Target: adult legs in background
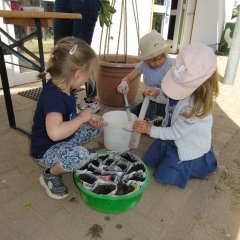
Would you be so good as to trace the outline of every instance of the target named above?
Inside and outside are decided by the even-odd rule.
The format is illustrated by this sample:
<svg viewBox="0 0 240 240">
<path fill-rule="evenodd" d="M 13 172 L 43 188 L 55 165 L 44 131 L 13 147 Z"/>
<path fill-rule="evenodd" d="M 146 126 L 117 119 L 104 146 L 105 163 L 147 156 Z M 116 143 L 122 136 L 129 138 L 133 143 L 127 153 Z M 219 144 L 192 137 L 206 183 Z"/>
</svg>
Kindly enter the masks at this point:
<svg viewBox="0 0 240 240">
<path fill-rule="evenodd" d="M 71 12 L 74 13 L 81 13 L 82 15 L 82 19 L 80 20 L 73 20 L 73 26 L 72 30 L 73 34 L 74 37 L 78 37 L 84 40 L 85 41 L 90 45 L 91 45 L 94 29 L 98 18 L 98 14 L 100 9 L 100 4 L 99 0 L 69 0 L 71 8 Z"/>
<path fill-rule="evenodd" d="M 81 13 L 83 19 L 77 20 L 79 19 L 71 20 L 65 20 L 55 19 L 54 24 L 54 42 L 55 42 L 64 37 L 68 36 L 72 36 L 80 38 L 87 42 L 90 46 L 91 44 L 93 35 L 96 22 L 97 22 L 99 10 L 100 10 L 100 4 L 99 0 L 55 0 L 55 12 Z M 94 113 L 100 109 L 97 101 L 95 98 L 97 95 L 96 85 L 93 89 L 89 84 L 85 84 L 86 90 L 86 95 L 85 102 L 79 107 L 82 109 L 88 107 L 92 108 Z"/>
<path fill-rule="evenodd" d="M 93 35 L 96 22 L 97 22 L 99 10 L 100 10 L 100 4 L 99 0 L 70 0 L 71 5 L 73 14 L 74 13 L 81 13 L 83 18 L 81 19 L 83 20 L 73 20 L 73 29 L 72 29 L 74 37 L 78 37 L 84 40 L 90 45 L 91 45 Z M 88 107 L 92 108 L 94 112 L 96 112 L 100 109 L 97 103 L 95 98 L 97 94 L 96 86 L 92 87 L 91 85 L 86 83 L 85 85 L 86 89 L 86 97 L 85 101 L 86 103 L 86 107 Z"/>
<path fill-rule="evenodd" d="M 73 31 L 72 33 L 73 26 L 73 22 L 72 20 L 64 19 L 54 19 L 54 43 L 55 45 L 57 41 L 64 37 L 71 36 L 73 36 Z M 71 13 L 71 7 L 68 0 L 55 0 L 55 6 L 54 11 L 56 12 Z"/>
</svg>

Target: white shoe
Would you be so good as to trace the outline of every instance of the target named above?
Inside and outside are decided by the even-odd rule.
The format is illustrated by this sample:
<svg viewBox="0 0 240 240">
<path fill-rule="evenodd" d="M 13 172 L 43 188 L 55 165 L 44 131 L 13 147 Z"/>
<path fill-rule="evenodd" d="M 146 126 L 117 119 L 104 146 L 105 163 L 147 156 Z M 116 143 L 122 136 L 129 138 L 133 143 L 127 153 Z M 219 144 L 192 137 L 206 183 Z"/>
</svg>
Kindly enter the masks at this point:
<svg viewBox="0 0 240 240">
<path fill-rule="evenodd" d="M 98 101 L 94 100 L 94 101 L 91 99 L 84 98 L 84 102 L 83 102 L 79 104 L 78 105 L 78 109 L 81 110 L 85 109 L 86 108 L 91 108 L 92 112 L 95 113 L 99 111 L 100 109 L 100 107 Z"/>
</svg>

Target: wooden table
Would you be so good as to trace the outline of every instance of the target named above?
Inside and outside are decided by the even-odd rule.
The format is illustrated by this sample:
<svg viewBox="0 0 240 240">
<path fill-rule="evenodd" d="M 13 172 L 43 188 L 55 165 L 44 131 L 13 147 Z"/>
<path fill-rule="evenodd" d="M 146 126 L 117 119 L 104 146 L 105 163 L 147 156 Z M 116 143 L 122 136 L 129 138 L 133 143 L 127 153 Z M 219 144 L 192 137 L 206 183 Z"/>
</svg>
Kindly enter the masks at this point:
<svg viewBox="0 0 240 240">
<path fill-rule="evenodd" d="M 11 54 L 15 56 L 27 64 L 30 68 L 41 72 L 45 70 L 44 52 L 43 51 L 42 34 L 41 27 L 53 27 L 53 19 L 82 19 L 81 14 L 69 13 L 44 12 L 28 11 L 27 12 L 21 11 L 14 11 L 0 10 L 0 17 L 2 17 L 5 24 L 10 24 L 22 26 L 27 26 L 36 27 L 36 31 L 35 31 L 24 37 L 18 40 L 16 40 L 0 27 L 0 73 L 4 95 L 8 118 L 9 124 L 10 127 L 21 131 L 22 132 L 29 134 L 27 131 L 16 126 L 16 124 L 9 85 L 6 67 L 5 63 L 4 54 Z M 35 37 L 37 37 L 38 45 L 38 51 L 39 57 L 24 47 L 24 43 L 30 40 Z M 1 40 L 1 35 L 3 35 L 9 39 L 13 43 L 8 45 Z M 22 52 L 27 54 L 29 57 L 26 56 L 14 49 L 17 47 L 22 50 Z M 42 79 L 44 85 L 47 79 Z M 34 62 L 28 57 L 34 58 Z"/>
<path fill-rule="evenodd" d="M 81 14 L 69 13 L 46 12 L 29 11 L 23 12 L 25 11 L 14 11 L 0 10 L 0 17 L 2 17 L 5 24 L 11 24 L 25 26 L 30 26 L 35 27 L 36 25 L 36 19 L 40 19 L 39 20 L 41 24 L 41 27 L 52 27 L 52 20 L 55 19 L 82 19 L 82 18 Z"/>
</svg>

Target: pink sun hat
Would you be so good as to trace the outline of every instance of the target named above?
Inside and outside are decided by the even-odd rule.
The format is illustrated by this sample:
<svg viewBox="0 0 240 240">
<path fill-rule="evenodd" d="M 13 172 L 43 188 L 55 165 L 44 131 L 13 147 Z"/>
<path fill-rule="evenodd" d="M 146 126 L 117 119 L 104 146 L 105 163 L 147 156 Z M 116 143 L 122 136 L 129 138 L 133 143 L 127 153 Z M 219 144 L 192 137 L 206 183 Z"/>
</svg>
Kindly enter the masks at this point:
<svg viewBox="0 0 240 240">
<path fill-rule="evenodd" d="M 169 97 L 173 99 L 178 100 L 183 99 L 189 96 L 203 83 L 216 71 L 217 67 L 217 59 L 214 53 L 213 49 L 202 43 L 192 43 L 186 47 L 181 50 L 172 66 L 168 71 L 162 80 L 161 87 L 164 93 Z"/>
</svg>

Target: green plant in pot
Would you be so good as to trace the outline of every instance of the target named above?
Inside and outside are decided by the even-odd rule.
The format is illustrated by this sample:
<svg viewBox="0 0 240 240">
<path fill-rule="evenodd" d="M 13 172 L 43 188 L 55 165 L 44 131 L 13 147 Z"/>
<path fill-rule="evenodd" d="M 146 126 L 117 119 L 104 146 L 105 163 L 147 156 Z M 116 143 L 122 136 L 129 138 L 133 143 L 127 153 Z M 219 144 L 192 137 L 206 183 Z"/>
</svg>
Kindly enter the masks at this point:
<svg viewBox="0 0 240 240">
<path fill-rule="evenodd" d="M 125 76 L 133 70 L 138 62 L 135 55 L 129 55 L 129 43 L 130 41 L 139 52 L 139 22 L 138 15 L 137 0 L 123 0 L 119 1 L 113 0 L 110 2 L 106 0 L 102 0 L 102 3 L 99 18 L 102 29 L 101 30 L 99 53 L 100 63 L 100 67 L 97 82 L 97 89 L 100 102 L 106 105 L 115 106 L 117 107 L 124 106 L 124 100 L 123 95 L 118 93 L 116 90 L 118 85 Z M 140 77 L 128 85 L 129 89 L 128 98 L 129 104 L 133 104 L 135 97 L 136 97 L 140 82 Z M 134 27 L 129 26 L 134 22 Z M 113 10 L 116 8 L 116 12 Z"/>
</svg>

